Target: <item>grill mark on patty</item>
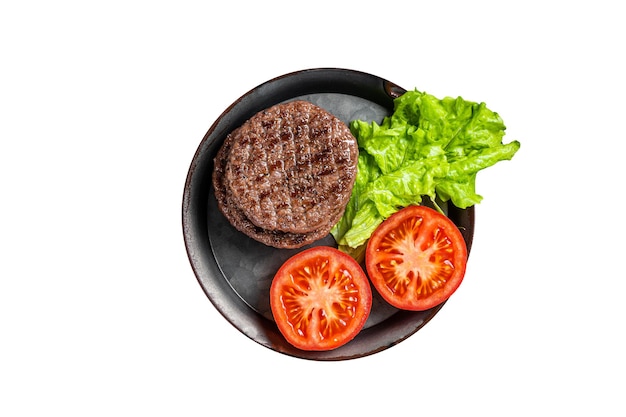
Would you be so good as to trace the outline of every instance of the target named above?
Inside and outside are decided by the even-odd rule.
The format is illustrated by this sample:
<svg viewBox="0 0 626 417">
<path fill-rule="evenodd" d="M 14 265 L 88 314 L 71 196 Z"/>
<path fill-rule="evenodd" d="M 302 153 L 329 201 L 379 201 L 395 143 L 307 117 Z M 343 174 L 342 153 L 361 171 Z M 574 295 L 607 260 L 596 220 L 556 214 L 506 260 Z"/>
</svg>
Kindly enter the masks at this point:
<svg viewBox="0 0 626 417">
<path fill-rule="evenodd" d="M 222 147 L 218 152 L 214 160 L 213 186 L 219 210 L 231 224 L 235 228 L 246 235 L 264 244 L 278 248 L 293 249 L 298 248 L 327 236 L 328 232 L 322 228 L 314 232 L 308 233 L 290 233 L 278 231 L 269 231 L 255 225 L 247 219 L 245 215 L 236 205 L 232 204 L 229 193 L 224 181 L 228 157 L 232 144 L 232 136 L 228 135 Z"/>
</svg>

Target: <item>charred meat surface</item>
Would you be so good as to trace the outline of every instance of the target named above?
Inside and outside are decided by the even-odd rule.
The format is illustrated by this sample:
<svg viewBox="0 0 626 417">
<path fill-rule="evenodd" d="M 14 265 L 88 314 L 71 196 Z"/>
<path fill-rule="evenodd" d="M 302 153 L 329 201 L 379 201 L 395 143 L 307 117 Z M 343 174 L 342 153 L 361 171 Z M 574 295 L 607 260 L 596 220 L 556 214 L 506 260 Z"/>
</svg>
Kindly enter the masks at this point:
<svg viewBox="0 0 626 417">
<path fill-rule="evenodd" d="M 268 245 L 283 248 L 297 248 L 324 237 L 341 217 L 348 202 L 355 181 L 358 150 L 356 140 L 343 122 L 325 110 L 309 102 L 299 100 L 273 106 L 258 113 L 228 135 L 216 157 L 213 181 L 219 208 L 234 227 L 251 237 Z"/>
</svg>

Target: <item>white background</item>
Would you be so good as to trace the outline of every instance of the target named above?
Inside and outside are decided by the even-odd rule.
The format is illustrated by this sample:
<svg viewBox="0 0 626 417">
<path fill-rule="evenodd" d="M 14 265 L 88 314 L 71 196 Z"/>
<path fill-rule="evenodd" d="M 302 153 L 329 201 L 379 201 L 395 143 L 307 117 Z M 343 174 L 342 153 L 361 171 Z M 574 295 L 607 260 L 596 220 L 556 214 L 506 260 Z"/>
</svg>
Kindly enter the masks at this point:
<svg viewBox="0 0 626 417">
<path fill-rule="evenodd" d="M 0 416 L 91 416 L 322 415 L 416 415 L 429 416 L 626 415 L 625 390 L 624 217 L 621 204 L 624 187 L 624 14 L 613 1 L 438 2 L 377 3 L 328 1 L 302 2 L 260 2 L 122 1 L 4 1 L 0 8 Z M 389 350 L 358 360 L 324 363 L 290 358 L 254 343 L 227 322 L 204 295 L 193 274 L 184 247 L 181 223 L 182 193 L 189 165 L 200 141 L 215 119 L 238 97 L 267 80 L 292 71 L 318 67 L 339 67 L 369 72 L 407 88 L 483 102 L 502 116 L 507 126 L 505 141 L 520 140 L 523 146 L 511 162 L 502 162 L 478 175 L 477 190 L 485 198 L 477 208 L 474 244 L 464 283 L 442 311 L 417 334 Z"/>
</svg>

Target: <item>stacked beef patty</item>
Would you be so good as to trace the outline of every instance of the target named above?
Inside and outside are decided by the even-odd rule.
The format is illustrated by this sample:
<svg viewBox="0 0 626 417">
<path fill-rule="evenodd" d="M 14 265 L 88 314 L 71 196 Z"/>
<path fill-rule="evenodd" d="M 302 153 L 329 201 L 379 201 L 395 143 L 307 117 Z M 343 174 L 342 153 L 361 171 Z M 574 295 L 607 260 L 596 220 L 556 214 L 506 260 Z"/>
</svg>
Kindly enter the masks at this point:
<svg viewBox="0 0 626 417">
<path fill-rule="evenodd" d="M 228 135 L 214 160 L 213 185 L 220 210 L 233 226 L 250 237 L 267 245 L 279 248 L 298 248 L 325 237 L 342 216 L 349 199 L 355 181 L 358 152 L 357 142 L 347 126 L 340 120 L 325 110 L 307 101 L 298 100 L 276 105 L 258 113 Z"/>
</svg>

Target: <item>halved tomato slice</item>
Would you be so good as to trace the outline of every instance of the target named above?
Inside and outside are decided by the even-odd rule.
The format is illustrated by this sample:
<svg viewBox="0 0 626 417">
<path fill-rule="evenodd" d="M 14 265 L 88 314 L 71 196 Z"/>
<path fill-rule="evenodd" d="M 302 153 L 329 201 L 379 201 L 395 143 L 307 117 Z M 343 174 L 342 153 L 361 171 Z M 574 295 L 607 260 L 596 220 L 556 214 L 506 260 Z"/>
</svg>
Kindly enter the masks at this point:
<svg viewBox="0 0 626 417">
<path fill-rule="evenodd" d="M 370 313 L 372 301 L 371 287 L 364 271 L 358 263 L 348 255 L 332 247 L 320 246 L 305 250 L 293 256 L 283 264 L 274 277 L 270 291 L 270 306 L 278 328 L 288 342 L 299 349 L 313 351 L 330 350 L 342 346 L 354 338 L 363 327 Z"/>
<path fill-rule="evenodd" d="M 446 216 L 426 206 L 410 206 L 400 210 L 388 218 L 375 230 L 368 243 L 366 251 L 366 268 L 371 282 L 385 300 L 392 305 L 400 309 L 417 311 L 426 310 L 436 306 L 447 300 L 457 289 L 461 283 L 465 274 L 467 259 L 467 249 L 462 234 L 454 223 Z"/>
</svg>

